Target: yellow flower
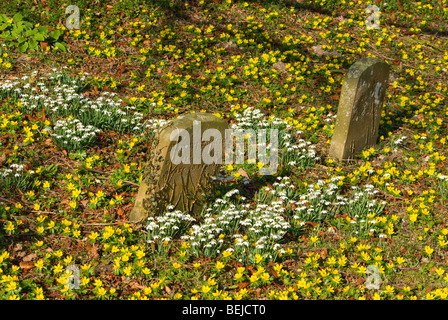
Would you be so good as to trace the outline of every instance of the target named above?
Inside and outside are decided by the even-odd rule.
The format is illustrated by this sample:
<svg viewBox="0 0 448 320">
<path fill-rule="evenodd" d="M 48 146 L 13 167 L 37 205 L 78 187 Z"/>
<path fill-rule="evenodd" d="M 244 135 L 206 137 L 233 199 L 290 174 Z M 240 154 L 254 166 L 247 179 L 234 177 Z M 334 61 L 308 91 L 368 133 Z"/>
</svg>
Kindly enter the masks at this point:
<svg viewBox="0 0 448 320">
<path fill-rule="evenodd" d="M 178 299 L 182 298 L 182 294 L 178 293 L 177 293 L 173 296 L 177 299 Z"/>
<path fill-rule="evenodd" d="M 70 255 L 68 256 L 63 260 L 65 263 L 70 264 L 72 261 L 73 257 Z"/>
<path fill-rule="evenodd" d="M 440 267 L 441 268 L 436 268 L 436 270 L 435 270 L 438 275 L 440 276 L 444 274 L 445 270 L 444 269 Z"/>
<path fill-rule="evenodd" d="M 104 284 L 102 284 L 102 280 L 100 279 L 95 279 L 94 284 L 95 287 L 100 287 Z"/>
<path fill-rule="evenodd" d="M 137 258 L 140 259 L 144 257 L 145 256 L 145 252 L 142 250 L 138 250 L 136 253 Z"/>
<path fill-rule="evenodd" d="M 7 284 L 6 289 L 8 291 L 13 291 L 17 289 L 17 283 L 13 281 L 11 281 Z"/>
<path fill-rule="evenodd" d="M 223 254 L 222 252 L 223 257 L 227 257 L 231 256 L 233 252 L 229 250 L 225 250 L 224 252 L 223 250 Z"/>
<path fill-rule="evenodd" d="M 225 266 L 225 264 L 219 261 L 217 261 L 215 266 L 217 266 L 215 267 L 219 270 L 224 268 Z"/>
<path fill-rule="evenodd" d="M 243 275 L 242 273 L 236 273 L 234 277 L 235 277 L 236 280 L 240 279 Z"/>
<path fill-rule="evenodd" d="M 385 292 L 389 293 L 393 293 L 395 289 L 394 288 L 393 286 L 387 285 L 385 291 Z"/>
<path fill-rule="evenodd" d="M 72 191 L 72 195 L 75 199 L 78 198 L 81 193 L 81 189 L 75 189 L 73 190 Z"/>
<path fill-rule="evenodd" d="M 71 202 L 70 200 L 69 206 L 73 209 L 75 209 L 77 206 L 77 202 L 73 200 Z"/>
<path fill-rule="evenodd" d="M 209 286 L 203 285 L 202 288 L 202 292 L 204 293 L 208 293 L 211 289 Z"/>
<path fill-rule="evenodd" d="M 176 269 L 177 269 L 181 267 L 181 265 L 177 262 L 175 262 L 171 265 Z"/>
<path fill-rule="evenodd" d="M 249 282 L 255 282 L 259 280 L 258 276 L 256 274 L 252 274 L 249 280 L 251 281 Z"/>
<path fill-rule="evenodd" d="M 98 295 L 102 296 L 106 294 L 107 292 L 107 290 L 105 288 L 101 287 L 97 289 L 99 290 L 97 291 Z"/>
<path fill-rule="evenodd" d="M 84 270 L 88 270 L 92 267 L 91 266 L 90 264 L 85 264 L 81 266 L 81 269 Z"/>
<path fill-rule="evenodd" d="M 93 231 L 88 237 L 90 238 L 88 239 L 95 240 L 99 235 L 98 233 Z"/>
<path fill-rule="evenodd" d="M 260 276 L 262 280 L 268 281 L 270 278 L 270 277 L 269 273 L 265 272 L 266 273 L 261 274 L 261 276 Z"/>
<path fill-rule="evenodd" d="M 431 255 L 432 254 L 434 250 L 429 246 L 425 246 L 425 252 L 429 255 Z"/>
<path fill-rule="evenodd" d="M 43 259 L 39 259 L 35 264 L 34 262 L 35 267 L 39 269 L 41 269 L 43 267 L 44 261 Z"/>
</svg>

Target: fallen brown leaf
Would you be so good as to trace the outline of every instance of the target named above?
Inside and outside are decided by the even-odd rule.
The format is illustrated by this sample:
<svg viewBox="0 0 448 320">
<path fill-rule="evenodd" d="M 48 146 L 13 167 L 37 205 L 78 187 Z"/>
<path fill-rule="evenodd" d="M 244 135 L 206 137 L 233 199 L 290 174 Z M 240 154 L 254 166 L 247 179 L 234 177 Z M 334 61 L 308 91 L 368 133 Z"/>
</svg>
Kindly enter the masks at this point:
<svg viewBox="0 0 448 320">
<path fill-rule="evenodd" d="M 250 180 L 250 179 L 246 171 L 241 168 L 239 168 L 238 173 L 242 174 L 240 175 L 242 176 L 249 180 Z"/>
<path fill-rule="evenodd" d="M 29 262 L 37 258 L 37 254 L 36 253 L 32 253 L 24 257 L 22 261 L 27 262 Z"/>
<path fill-rule="evenodd" d="M 29 270 L 33 268 L 34 267 L 34 263 L 31 261 L 21 261 L 19 264 L 20 268 L 26 271 L 27 270 Z"/>
<path fill-rule="evenodd" d="M 248 286 L 249 284 L 249 282 L 241 282 L 236 285 L 240 288 L 238 289 L 242 289 Z"/>
</svg>

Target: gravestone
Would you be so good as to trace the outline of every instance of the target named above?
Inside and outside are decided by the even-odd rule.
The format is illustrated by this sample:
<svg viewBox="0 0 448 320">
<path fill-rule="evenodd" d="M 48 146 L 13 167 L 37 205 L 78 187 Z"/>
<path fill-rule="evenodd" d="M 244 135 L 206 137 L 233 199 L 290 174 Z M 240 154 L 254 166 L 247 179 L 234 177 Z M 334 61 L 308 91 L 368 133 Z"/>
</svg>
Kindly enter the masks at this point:
<svg viewBox="0 0 448 320">
<path fill-rule="evenodd" d="M 340 160 L 351 159 L 365 149 L 375 146 L 378 134 L 379 124 L 389 76 L 389 68 L 388 64 L 381 60 L 371 57 L 366 57 L 353 64 L 349 69 L 343 83 L 338 109 L 337 116 L 330 148 L 329 156 Z"/>
<path fill-rule="evenodd" d="M 152 148 L 133 208 L 128 219 L 133 222 L 140 221 L 154 214 L 162 213 L 169 205 L 174 207 L 174 210 L 180 210 L 197 216 L 202 209 L 202 205 L 204 198 L 204 193 L 210 186 L 212 182 L 212 176 L 216 176 L 224 158 L 224 144 L 225 130 L 229 128 L 227 122 L 211 114 L 205 113 L 193 113 L 182 115 L 170 122 L 158 131 L 158 144 Z"/>
</svg>

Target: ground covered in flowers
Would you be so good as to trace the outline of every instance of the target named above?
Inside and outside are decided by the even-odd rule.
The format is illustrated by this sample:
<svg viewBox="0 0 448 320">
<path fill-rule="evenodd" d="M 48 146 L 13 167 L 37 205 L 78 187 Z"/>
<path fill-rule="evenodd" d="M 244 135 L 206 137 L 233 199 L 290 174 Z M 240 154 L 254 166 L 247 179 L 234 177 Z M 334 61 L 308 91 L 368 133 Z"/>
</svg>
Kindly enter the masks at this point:
<svg viewBox="0 0 448 320">
<path fill-rule="evenodd" d="M 448 298 L 447 151 L 448 2 L 444 0 L 408 2 L 393 0 L 380 4 L 369 1 L 326 0 L 279 1 L 79 1 L 80 30 L 65 28 L 65 2 L 19 0 L 0 4 L 0 299 L 431 299 Z M 155 130 L 171 118 L 187 112 L 209 112 L 227 120 L 235 129 L 279 128 L 279 170 L 274 176 L 259 176 L 260 163 L 224 165 L 211 199 L 199 217 L 169 209 L 138 225 L 127 222 L 144 170 L 146 157 Z M 353 162 L 336 162 L 328 157 L 342 81 L 349 66 L 366 55 L 384 59 L 392 68 L 376 146 L 363 151 Z M 365 8 L 376 3 L 381 14 L 378 29 L 367 28 Z"/>
</svg>

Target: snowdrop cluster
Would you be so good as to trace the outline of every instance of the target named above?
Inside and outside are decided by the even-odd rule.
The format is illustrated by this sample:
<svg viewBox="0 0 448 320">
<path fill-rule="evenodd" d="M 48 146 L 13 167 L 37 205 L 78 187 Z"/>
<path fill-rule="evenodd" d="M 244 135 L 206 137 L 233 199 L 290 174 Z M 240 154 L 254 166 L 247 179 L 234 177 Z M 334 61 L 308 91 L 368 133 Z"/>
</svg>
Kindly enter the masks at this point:
<svg viewBox="0 0 448 320">
<path fill-rule="evenodd" d="M 398 146 L 402 144 L 405 139 L 408 137 L 404 136 L 401 136 L 403 137 L 400 137 L 396 140 L 391 143 L 395 146 Z"/>
<path fill-rule="evenodd" d="M 290 226 L 288 222 L 284 220 L 282 214 L 285 210 L 282 201 L 278 201 L 270 204 L 270 205 L 258 203 L 255 208 L 249 211 L 246 219 L 242 220 L 240 224 L 245 227 L 248 236 L 250 240 L 256 241 L 263 237 L 266 237 L 277 242 L 282 238 L 289 228 Z"/>
<path fill-rule="evenodd" d="M 292 135 L 288 133 L 284 135 L 284 140 L 282 156 L 282 161 L 287 165 L 293 167 L 306 167 L 311 165 L 315 163 L 320 158 L 316 156 L 315 145 L 312 145 L 310 141 L 306 141 L 302 139 L 299 139 L 294 143 L 292 139 Z M 301 131 L 298 131 L 297 134 L 301 134 Z"/>
<path fill-rule="evenodd" d="M 51 120 L 55 120 L 72 116 L 80 121 L 86 126 L 90 125 L 103 130 L 113 130 L 117 132 L 122 132 L 126 131 L 144 133 L 145 126 L 143 122 L 143 114 L 135 111 L 135 107 L 131 106 L 120 107 L 124 101 L 115 98 L 116 93 L 103 92 L 100 97 L 92 99 L 81 93 L 85 86 L 83 83 L 84 77 L 73 78 L 64 73 L 57 72 L 46 78 L 41 77 L 34 83 L 27 83 L 28 77 L 23 77 L 17 80 L 6 80 L 0 83 L 0 98 L 11 97 L 17 101 L 21 111 L 25 113 L 31 113 L 35 110 L 39 111 L 43 109 Z"/>
<path fill-rule="evenodd" d="M 153 129 L 157 129 L 161 128 L 170 122 L 170 120 L 158 119 L 149 119 L 146 121 L 145 128 Z"/>
<path fill-rule="evenodd" d="M 365 217 L 369 214 L 373 213 L 380 214 L 386 205 L 386 201 L 379 202 L 375 199 L 372 199 L 377 192 L 378 194 L 378 190 L 374 190 L 374 185 L 365 185 L 362 190 L 355 186 L 351 188 L 355 191 L 352 195 L 351 199 L 348 200 L 343 212 L 347 213 L 351 217 Z"/>
<path fill-rule="evenodd" d="M 260 127 L 265 127 L 269 126 L 270 122 L 262 118 L 266 117 L 261 110 L 257 109 L 253 109 L 249 107 L 244 109 L 242 113 L 237 113 L 233 116 L 235 116 L 236 123 L 232 124 L 231 128 L 235 130 L 240 129 L 244 129 Z"/>
<path fill-rule="evenodd" d="M 50 134 L 55 144 L 56 145 L 68 151 L 73 151 L 78 150 L 91 145 L 96 142 L 96 135 L 100 130 L 91 125 L 85 126 L 83 124 L 79 119 L 69 118 L 64 120 L 57 120 L 54 126 L 54 133 Z"/>
<path fill-rule="evenodd" d="M 341 205 L 345 204 L 343 197 L 337 197 L 337 192 L 339 188 L 337 182 L 343 179 L 342 175 L 337 177 L 331 178 L 330 182 L 328 183 L 323 180 L 318 180 L 317 184 L 311 184 L 307 186 L 308 192 L 300 196 L 293 217 L 295 220 L 304 221 L 310 221 L 315 222 L 323 220 L 329 215 L 333 213 L 334 208 L 333 203 L 335 201 Z"/>
<path fill-rule="evenodd" d="M 0 177 L 4 178 L 11 177 L 13 177 L 12 176 L 17 178 L 21 176 L 21 174 L 24 170 L 24 165 L 20 164 L 11 164 L 9 168 L 4 168 L 0 169 Z"/>
<path fill-rule="evenodd" d="M 182 240 L 189 242 L 190 246 L 188 249 L 190 253 L 197 257 L 203 255 L 213 257 L 220 253 L 220 251 L 224 243 L 224 236 L 222 233 L 223 229 L 219 227 L 214 218 L 209 215 L 206 215 L 203 223 L 199 225 L 193 225 L 190 230 L 188 234 L 181 237 Z"/>
<path fill-rule="evenodd" d="M 166 212 L 162 215 L 157 217 L 149 217 L 148 222 L 146 226 L 146 230 L 148 231 L 148 243 L 152 243 L 159 239 L 163 242 L 166 241 L 170 241 L 174 237 L 185 232 L 190 224 L 195 220 L 193 217 L 186 213 L 185 213 L 178 210 L 174 211 L 170 211 Z"/>
<path fill-rule="evenodd" d="M 20 85 L 23 83 L 19 80 L 15 79 L 16 80 L 4 80 L 0 82 L 0 98 L 3 99 L 7 97 L 12 97 L 13 99 L 17 99 L 21 93 Z M 25 78 L 24 76 L 22 79 Z"/>
<path fill-rule="evenodd" d="M 277 177 L 276 179 L 277 181 L 272 184 L 272 187 L 265 187 L 260 190 L 257 195 L 258 199 L 260 202 L 269 204 L 273 202 L 274 200 L 281 201 L 286 205 L 293 204 L 295 203 L 295 198 L 297 197 L 296 188 L 291 182 L 289 177 L 285 176 L 286 177 Z"/>
<path fill-rule="evenodd" d="M 223 230 L 223 232 L 227 234 L 236 232 L 240 227 L 240 223 L 242 219 L 246 216 L 247 210 L 243 208 L 240 208 L 233 204 L 228 204 L 230 205 L 226 208 L 219 211 L 219 215 L 215 219 L 217 226 Z"/>
<path fill-rule="evenodd" d="M 26 171 L 23 164 L 12 164 L 7 168 L 0 168 L 0 187 L 5 189 L 9 189 L 12 187 L 18 187 L 24 190 L 33 180 L 33 176 L 35 172 L 31 170 Z"/>
<path fill-rule="evenodd" d="M 267 119 L 259 109 L 253 109 L 249 107 L 243 110 L 242 113 L 235 113 L 236 122 L 231 125 L 232 130 L 247 129 L 253 129 L 256 133 L 259 128 L 270 129 L 278 129 L 278 148 L 280 151 L 281 163 L 293 167 L 299 166 L 304 167 L 314 164 L 320 158 L 316 156 L 315 146 L 310 144 L 311 142 L 295 138 L 303 132 L 301 131 L 297 131 L 293 132 L 293 127 L 282 119 L 271 116 Z M 267 146 L 268 151 L 273 146 L 270 142 Z M 268 143 L 272 138 L 266 140 Z"/>
</svg>

